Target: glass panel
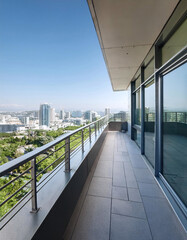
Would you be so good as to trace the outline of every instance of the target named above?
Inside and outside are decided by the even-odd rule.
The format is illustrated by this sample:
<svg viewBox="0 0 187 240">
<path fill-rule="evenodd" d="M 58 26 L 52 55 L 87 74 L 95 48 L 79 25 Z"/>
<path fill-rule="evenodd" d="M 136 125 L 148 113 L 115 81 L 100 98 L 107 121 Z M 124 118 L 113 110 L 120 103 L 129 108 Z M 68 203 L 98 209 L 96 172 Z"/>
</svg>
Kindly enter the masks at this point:
<svg viewBox="0 0 187 240">
<path fill-rule="evenodd" d="M 135 141 L 140 148 L 141 146 L 141 131 L 134 128 L 133 129 L 133 136 Z"/>
<path fill-rule="evenodd" d="M 186 120 L 187 114 L 187 62 L 171 72 L 167 74 L 163 78 L 163 108 L 164 106 L 163 113 L 163 174 L 166 179 L 171 186 L 181 199 L 186 206 L 187 204 L 187 118 Z"/>
<path fill-rule="evenodd" d="M 135 94 L 136 101 L 134 102 L 136 103 L 135 110 L 135 124 L 140 125 L 141 125 L 141 103 L 140 94 L 140 90 L 138 90 Z"/>
<path fill-rule="evenodd" d="M 140 86 L 141 82 L 141 77 L 139 76 L 137 80 L 135 82 L 135 89 L 136 89 Z"/>
<path fill-rule="evenodd" d="M 151 60 L 151 61 L 147 66 L 144 71 L 144 78 L 145 80 L 149 77 L 154 73 L 154 59 Z"/>
<path fill-rule="evenodd" d="M 187 18 L 171 37 L 162 48 L 162 64 L 164 64 L 166 62 L 178 52 L 184 47 L 187 45 L 187 40 L 186 36 L 187 30 Z"/>
<path fill-rule="evenodd" d="M 145 88 L 145 128 L 145 155 L 148 159 L 152 166 L 154 167 L 155 163 L 154 159 L 154 155 L 155 137 L 154 131 L 155 123 L 155 86 L 154 81 L 152 81 L 146 85 Z"/>
<path fill-rule="evenodd" d="M 127 96 L 128 106 L 127 115 L 128 129 L 128 134 L 131 135 L 131 85 L 130 85 L 127 90 L 127 94 L 128 98 Z"/>
</svg>

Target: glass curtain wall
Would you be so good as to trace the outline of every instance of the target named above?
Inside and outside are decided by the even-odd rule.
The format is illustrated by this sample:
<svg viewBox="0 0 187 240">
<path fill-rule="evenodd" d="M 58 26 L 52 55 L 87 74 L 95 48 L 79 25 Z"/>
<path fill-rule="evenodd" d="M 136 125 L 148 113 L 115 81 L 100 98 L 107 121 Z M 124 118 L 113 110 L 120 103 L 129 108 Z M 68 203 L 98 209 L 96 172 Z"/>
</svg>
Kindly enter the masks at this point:
<svg viewBox="0 0 187 240">
<path fill-rule="evenodd" d="M 162 171 L 163 175 L 170 185 L 180 198 L 187 207 L 187 118 L 187 63 L 184 64 L 163 76 L 163 167 Z"/>
<path fill-rule="evenodd" d="M 154 45 L 142 63 L 133 79 L 137 79 L 132 84 L 132 122 L 132 139 L 136 141 L 137 145 L 141 148 L 141 153 L 144 154 L 154 169 L 156 176 L 162 175 L 161 179 L 164 183 L 168 183 L 173 191 L 169 191 L 171 195 L 177 202 L 177 212 L 184 208 L 183 204 L 187 207 L 187 63 L 183 61 L 186 59 L 187 40 L 186 36 L 187 28 L 187 20 L 184 6 L 185 0 L 179 2 L 180 8 L 180 12 L 174 12 Z M 187 215 L 182 210 L 181 215 Z M 182 203 L 181 204 L 176 195 L 178 196 Z M 154 90 L 157 86 L 157 91 Z M 155 91 L 157 95 L 155 97 Z"/>
<path fill-rule="evenodd" d="M 144 128 L 144 138 L 145 150 L 144 148 L 145 155 L 153 167 L 154 167 L 155 163 L 154 157 L 155 139 L 155 133 L 154 135 L 155 129 L 155 87 L 154 80 L 151 80 L 150 82 L 146 84 L 144 88 L 145 102 L 145 109 Z"/>
</svg>

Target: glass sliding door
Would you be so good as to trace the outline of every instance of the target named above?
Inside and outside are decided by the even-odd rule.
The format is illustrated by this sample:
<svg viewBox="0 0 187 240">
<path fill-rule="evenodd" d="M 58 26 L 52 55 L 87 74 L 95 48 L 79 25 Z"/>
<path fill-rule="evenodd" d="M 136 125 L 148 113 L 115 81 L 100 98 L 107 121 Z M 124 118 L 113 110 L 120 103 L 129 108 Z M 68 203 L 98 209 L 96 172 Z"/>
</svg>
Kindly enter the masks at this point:
<svg viewBox="0 0 187 240">
<path fill-rule="evenodd" d="M 185 63 L 163 76 L 163 167 L 162 171 L 163 175 L 168 182 L 186 206 L 187 206 L 187 63 Z"/>
<path fill-rule="evenodd" d="M 135 113 L 134 126 L 133 133 L 134 139 L 140 148 L 141 146 L 141 100 L 140 89 L 136 91 L 134 95 L 135 99 Z"/>
<path fill-rule="evenodd" d="M 135 116 L 135 124 L 137 125 L 141 125 L 141 100 L 140 95 L 140 91 L 139 89 L 136 93 L 136 101 Z"/>
<path fill-rule="evenodd" d="M 153 80 L 146 84 L 144 88 L 145 102 L 145 110 L 144 125 L 145 143 L 144 141 L 145 147 L 145 151 L 144 149 L 145 155 L 153 167 L 154 167 L 155 163 L 154 157 L 155 139 L 155 87 L 154 80 Z"/>
</svg>

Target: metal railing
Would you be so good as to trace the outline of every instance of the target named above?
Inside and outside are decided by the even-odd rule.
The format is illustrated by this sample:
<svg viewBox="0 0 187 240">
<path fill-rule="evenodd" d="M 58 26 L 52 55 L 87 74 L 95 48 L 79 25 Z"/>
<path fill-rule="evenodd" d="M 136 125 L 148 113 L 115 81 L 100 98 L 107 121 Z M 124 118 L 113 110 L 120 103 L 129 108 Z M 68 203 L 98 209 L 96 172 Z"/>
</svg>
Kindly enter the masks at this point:
<svg viewBox="0 0 187 240">
<path fill-rule="evenodd" d="M 118 122 L 125 122 L 126 120 L 126 113 L 122 112 L 123 113 L 112 114 L 109 119 L 109 121 Z"/>
<path fill-rule="evenodd" d="M 163 122 L 170 122 L 183 123 L 187 124 L 187 112 L 166 112 L 166 110 L 163 114 Z M 153 112 L 148 112 L 150 113 L 145 113 L 145 122 L 154 122 L 155 120 L 155 113 Z"/>
<path fill-rule="evenodd" d="M 52 177 L 55 172 L 64 167 L 65 172 L 70 172 L 71 168 L 71 159 L 78 151 L 82 151 L 83 154 L 85 150 L 85 145 L 90 142 L 90 144 L 104 128 L 107 124 L 108 120 L 106 116 L 85 126 L 73 131 L 69 133 L 64 134 L 53 141 L 26 154 L 0 166 L 0 189 L 1 197 L 0 201 L 1 215 L 1 221 L 16 208 L 17 210 L 17 211 L 31 199 L 32 205 L 31 212 L 38 212 L 37 194 L 41 189 L 49 180 L 50 175 Z M 17 209 L 16 206 L 21 205 Z"/>
</svg>

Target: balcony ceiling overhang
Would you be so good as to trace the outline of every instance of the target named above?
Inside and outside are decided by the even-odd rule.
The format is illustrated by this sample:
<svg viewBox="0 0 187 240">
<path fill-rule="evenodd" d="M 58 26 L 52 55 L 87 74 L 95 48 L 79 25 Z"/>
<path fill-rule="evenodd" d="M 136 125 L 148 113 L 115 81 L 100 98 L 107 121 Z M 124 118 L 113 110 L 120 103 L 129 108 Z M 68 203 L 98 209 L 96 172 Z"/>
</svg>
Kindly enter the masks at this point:
<svg viewBox="0 0 187 240">
<path fill-rule="evenodd" d="M 141 64 L 163 28 L 179 1 L 180 0 L 87 0 L 96 30 L 110 78 L 112 86 L 114 91 L 126 90 L 130 82 L 132 81 L 135 74 Z"/>
</svg>

